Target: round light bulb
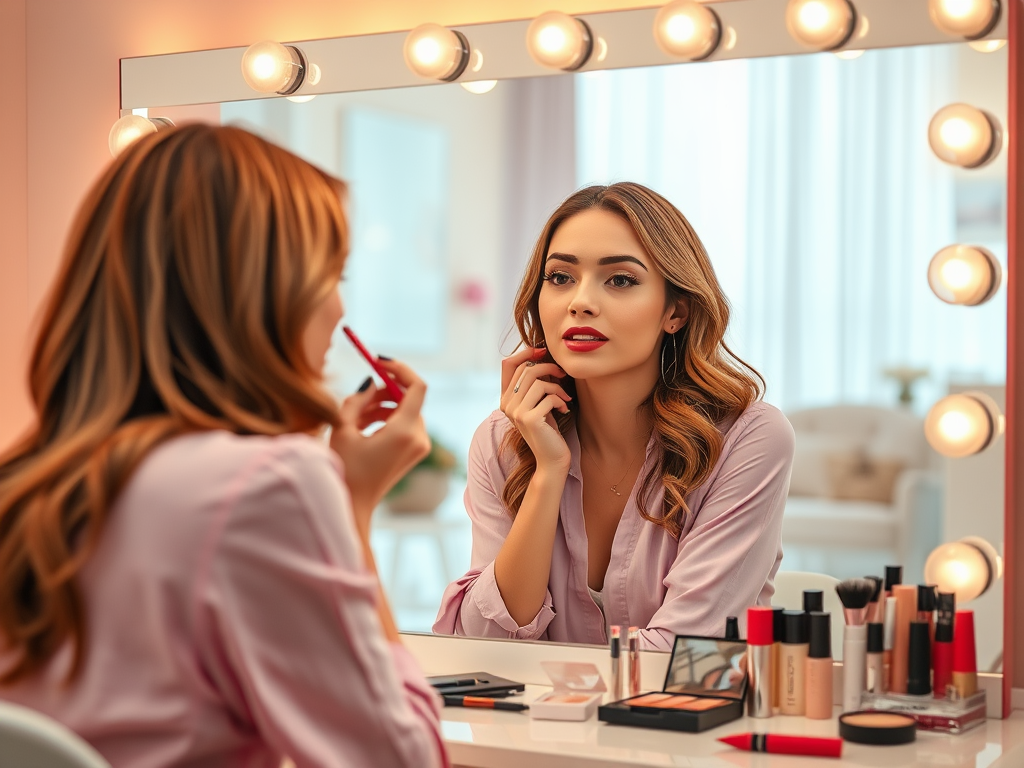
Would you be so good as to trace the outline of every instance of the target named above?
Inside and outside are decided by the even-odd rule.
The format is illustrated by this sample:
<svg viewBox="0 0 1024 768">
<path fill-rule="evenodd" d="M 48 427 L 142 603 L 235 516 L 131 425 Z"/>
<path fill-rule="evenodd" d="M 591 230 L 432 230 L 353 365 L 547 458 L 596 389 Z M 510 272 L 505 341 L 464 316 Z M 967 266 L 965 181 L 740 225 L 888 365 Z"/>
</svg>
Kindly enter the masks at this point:
<svg viewBox="0 0 1024 768">
<path fill-rule="evenodd" d="M 925 420 L 925 435 L 930 445 L 941 454 L 955 459 L 979 453 L 990 445 L 1004 430 L 1005 420 L 996 403 L 986 394 L 979 392 L 969 392 L 944 397 L 932 406 Z"/>
<path fill-rule="evenodd" d="M 428 23 L 419 26 L 409 32 L 404 43 L 403 52 L 406 64 L 412 72 L 424 78 L 443 81 L 451 81 L 457 79 L 465 70 L 470 57 L 470 50 L 465 35 L 437 24 Z"/>
<path fill-rule="evenodd" d="M 956 305 L 977 306 L 991 299 L 998 290 L 1002 279 L 1002 268 L 997 258 L 988 250 L 979 246 L 952 245 L 942 249 L 933 256 L 928 269 L 928 282 L 935 295 L 944 302 Z"/>
<path fill-rule="evenodd" d="M 694 61 L 705 59 L 716 50 L 722 39 L 722 26 L 716 13 L 710 8 L 694 0 L 674 0 L 659 10 L 655 18 L 653 29 L 654 38 L 660 49 L 668 55 Z"/>
<path fill-rule="evenodd" d="M 298 95 L 285 97 L 290 101 L 294 103 L 307 103 L 311 101 L 316 98 L 316 94 L 308 94 L 304 95 Z"/>
<path fill-rule="evenodd" d="M 999 50 L 1005 46 L 1008 40 L 1003 39 L 991 39 L 989 40 L 976 40 L 968 42 L 969 46 L 976 51 L 983 53 L 992 53 Z"/>
<path fill-rule="evenodd" d="M 542 14 L 532 21 L 527 30 L 526 43 L 528 51 L 535 62 L 546 67 L 568 71 L 576 70 L 583 66 L 591 55 L 593 48 L 593 39 L 589 27 L 581 20 L 560 12 L 553 11 Z"/>
<path fill-rule="evenodd" d="M 986 592 L 993 582 L 1002 576 L 1002 560 L 993 546 L 979 537 L 969 537 L 959 541 L 943 544 L 932 551 L 925 564 L 924 577 L 926 583 L 937 585 L 938 592 L 955 593 L 956 604 L 960 606 L 977 598 Z"/>
<path fill-rule="evenodd" d="M 825 51 L 835 50 L 847 42 L 851 36 L 856 25 L 856 13 L 852 4 L 847 0 L 789 0 L 786 11 L 786 25 L 791 36 L 801 44 L 814 50 Z"/>
<path fill-rule="evenodd" d="M 112 156 L 116 157 L 129 146 L 139 139 L 148 134 L 155 133 L 158 129 L 156 124 L 150 120 L 139 115 L 129 114 L 117 120 L 112 126 L 108 135 L 108 147 Z"/>
<path fill-rule="evenodd" d="M 957 103 L 941 108 L 933 117 L 929 125 L 928 137 L 931 148 L 938 158 L 947 163 L 966 168 L 979 168 L 994 160 L 1002 147 L 1002 129 L 997 119 L 985 111 L 966 104 Z"/>
<path fill-rule="evenodd" d="M 243 77 L 248 85 L 254 90 L 261 93 L 275 93 L 283 95 L 291 95 L 302 85 L 306 69 L 306 61 L 300 50 L 292 46 L 286 46 L 274 41 L 263 41 L 249 46 L 243 54 L 241 65 Z"/>
<path fill-rule="evenodd" d="M 948 35 L 972 39 L 984 37 L 995 27 L 999 20 L 1000 10 L 1000 0 L 929 0 L 928 5 L 929 15 L 934 25 L 941 31 Z"/>
<path fill-rule="evenodd" d="M 461 86 L 467 91 L 474 94 L 484 94 L 489 92 L 494 89 L 497 83 L 497 80 L 481 80 L 479 81 L 472 81 L 460 83 Z"/>
<path fill-rule="evenodd" d="M 834 55 L 842 59 L 851 60 L 861 57 L 866 51 L 862 49 L 851 49 L 847 50 L 835 51 Z"/>
</svg>

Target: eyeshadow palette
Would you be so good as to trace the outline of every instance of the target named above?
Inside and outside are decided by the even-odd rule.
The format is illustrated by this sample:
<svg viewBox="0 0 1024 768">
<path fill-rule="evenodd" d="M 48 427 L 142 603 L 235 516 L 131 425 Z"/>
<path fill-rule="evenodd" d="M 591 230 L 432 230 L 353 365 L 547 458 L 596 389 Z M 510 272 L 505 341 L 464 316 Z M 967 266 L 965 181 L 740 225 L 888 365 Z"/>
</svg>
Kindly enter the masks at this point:
<svg viewBox="0 0 1024 768">
<path fill-rule="evenodd" d="M 694 732 L 703 731 L 742 717 L 747 684 L 745 660 L 746 642 L 711 638 L 680 636 L 676 639 L 663 691 L 643 694 L 601 706 L 598 711 L 600 720 L 610 723 Z"/>
</svg>

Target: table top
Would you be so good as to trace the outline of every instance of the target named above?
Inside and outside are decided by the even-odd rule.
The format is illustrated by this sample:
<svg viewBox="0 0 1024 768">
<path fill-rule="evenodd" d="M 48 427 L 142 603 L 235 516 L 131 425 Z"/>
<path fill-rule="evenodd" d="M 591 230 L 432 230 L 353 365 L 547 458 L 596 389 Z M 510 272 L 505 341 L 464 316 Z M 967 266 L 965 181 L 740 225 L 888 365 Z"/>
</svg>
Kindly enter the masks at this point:
<svg viewBox="0 0 1024 768">
<path fill-rule="evenodd" d="M 532 720 L 529 714 L 449 707 L 444 709 L 442 727 L 453 765 L 492 768 L 565 768 L 635 766 L 671 766 L 693 768 L 838 768 L 849 765 L 882 768 L 901 766 L 970 766 L 974 768 L 1007 768 L 1024 766 L 1024 711 L 1017 711 L 1007 720 L 987 719 L 983 725 L 959 736 L 921 731 L 913 744 L 886 747 L 844 743 L 843 759 L 758 754 L 738 751 L 717 741 L 720 736 L 746 732 L 779 733 L 813 736 L 838 736 L 837 720 L 817 721 L 801 717 L 777 716 L 766 719 L 744 718 L 698 734 L 608 724 L 593 718 L 583 722 Z M 530 684 L 522 696 L 509 699 L 529 702 L 550 688 Z"/>
</svg>

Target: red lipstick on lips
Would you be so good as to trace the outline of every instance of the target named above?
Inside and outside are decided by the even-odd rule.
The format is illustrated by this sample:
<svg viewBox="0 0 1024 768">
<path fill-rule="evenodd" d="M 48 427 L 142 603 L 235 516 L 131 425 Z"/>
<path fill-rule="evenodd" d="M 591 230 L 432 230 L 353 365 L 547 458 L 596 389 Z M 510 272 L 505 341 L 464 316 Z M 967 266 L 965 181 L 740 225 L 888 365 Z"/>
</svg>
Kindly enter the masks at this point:
<svg viewBox="0 0 1024 768">
<path fill-rule="evenodd" d="M 599 348 L 609 340 L 601 333 L 590 327 L 572 327 L 565 332 L 562 337 L 563 342 L 567 349 L 574 352 L 588 352 L 593 351 Z"/>
</svg>

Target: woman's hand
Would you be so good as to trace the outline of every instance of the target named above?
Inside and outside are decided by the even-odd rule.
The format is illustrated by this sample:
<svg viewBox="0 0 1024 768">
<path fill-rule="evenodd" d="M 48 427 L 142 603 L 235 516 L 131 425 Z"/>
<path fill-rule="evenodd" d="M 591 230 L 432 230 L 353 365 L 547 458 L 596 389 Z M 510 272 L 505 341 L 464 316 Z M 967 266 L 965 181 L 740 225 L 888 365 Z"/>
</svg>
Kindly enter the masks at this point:
<svg viewBox="0 0 1024 768">
<path fill-rule="evenodd" d="M 572 399 L 558 383 L 547 381 L 541 377 L 565 377 L 565 373 L 557 364 L 537 362 L 545 353 L 544 349 L 526 348 L 502 360 L 502 393 L 500 408 L 522 435 L 534 454 L 538 468 L 567 474 L 571 461 L 570 451 L 554 419 L 553 411 L 568 413 L 567 403 Z"/>
<path fill-rule="evenodd" d="M 379 359 L 380 364 L 405 391 L 401 403 L 394 408 L 383 407 L 382 403 L 390 399 L 386 389 L 372 386 L 345 399 L 340 406 L 340 423 L 331 436 L 330 445 L 344 462 L 346 483 L 351 494 L 356 522 L 361 536 L 368 538 L 371 514 L 384 496 L 407 472 L 429 453 L 431 444 L 421 414 L 427 386 L 409 367 L 395 361 Z M 367 436 L 361 433 L 371 424 L 384 421 L 384 427 Z"/>
</svg>

